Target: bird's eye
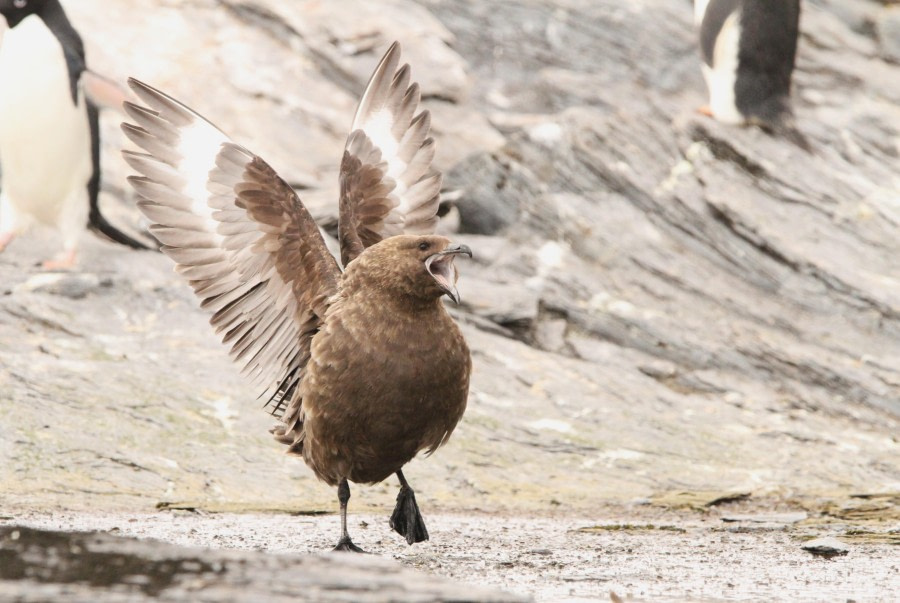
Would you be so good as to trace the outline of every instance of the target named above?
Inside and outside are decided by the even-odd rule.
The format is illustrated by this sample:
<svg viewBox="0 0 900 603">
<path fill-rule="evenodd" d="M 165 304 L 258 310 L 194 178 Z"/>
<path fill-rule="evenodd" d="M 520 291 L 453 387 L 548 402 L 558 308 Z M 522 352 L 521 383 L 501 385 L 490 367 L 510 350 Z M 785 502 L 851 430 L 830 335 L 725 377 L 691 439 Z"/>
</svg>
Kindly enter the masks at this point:
<svg viewBox="0 0 900 603">
<path fill-rule="evenodd" d="M 421 242 L 418 246 L 419 249 L 423 251 L 427 251 L 430 247 L 431 246 L 429 242 Z"/>
</svg>

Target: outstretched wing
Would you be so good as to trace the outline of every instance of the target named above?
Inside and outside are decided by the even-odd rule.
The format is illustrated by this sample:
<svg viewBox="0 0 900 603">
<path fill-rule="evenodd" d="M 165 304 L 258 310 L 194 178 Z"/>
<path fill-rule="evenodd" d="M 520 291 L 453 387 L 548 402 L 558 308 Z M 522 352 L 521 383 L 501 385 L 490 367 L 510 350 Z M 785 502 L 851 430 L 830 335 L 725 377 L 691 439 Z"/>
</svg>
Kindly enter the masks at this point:
<svg viewBox="0 0 900 603">
<path fill-rule="evenodd" d="M 214 313 L 210 322 L 230 347 L 231 355 L 258 384 L 265 386 L 273 414 L 280 416 L 302 376 L 310 354 L 311 339 L 321 323 L 331 295 L 337 292 L 341 269 L 326 248 L 315 222 L 292 189 L 260 158 L 232 141 L 204 118 L 167 95 L 132 78 L 128 83 L 146 107 L 125 102 L 125 110 L 135 124 L 123 123 L 124 133 L 147 153 L 124 151 L 125 160 L 142 175 L 128 178 L 141 197 L 138 206 L 152 222 L 151 231 L 163 245 L 162 250 L 176 262 L 176 270 L 186 277 L 202 302 L 201 306 Z"/>
<path fill-rule="evenodd" d="M 400 46 L 396 41 L 386 53 L 373 73 L 357 109 L 343 155 L 340 174 L 341 193 L 339 219 L 339 231 L 342 261 L 345 266 L 366 248 L 387 237 L 399 234 L 427 234 L 433 232 L 438 220 L 437 214 L 440 198 L 441 174 L 431 167 L 435 149 L 433 139 L 429 137 L 430 115 L 428 111 L 417 112 L 420 100 L 419 86 L 415 83 L 410 84 L 410 67 L 405 64 L 399 68 Z"/>
</svg>

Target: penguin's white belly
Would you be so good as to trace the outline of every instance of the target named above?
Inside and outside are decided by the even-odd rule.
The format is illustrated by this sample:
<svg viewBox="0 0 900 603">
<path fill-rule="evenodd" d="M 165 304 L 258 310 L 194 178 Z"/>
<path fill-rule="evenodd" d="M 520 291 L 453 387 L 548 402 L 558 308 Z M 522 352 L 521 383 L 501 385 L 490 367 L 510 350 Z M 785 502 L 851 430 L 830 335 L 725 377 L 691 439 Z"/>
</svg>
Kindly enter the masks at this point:
<svg viewBox="0 0 900 603">
<path fill-rule="evenodd" d="M 694 4 L 695 20 L 695 24 L 699 26 L 702 22 L 709 0 L 695 0 Z"/>
<path fill-rule="evenodd" d="M 733 13 L 726 20 L 716 40 L 713 55 L 713 67 L 703 64 L 703 73 L 710 93 L 710 109 L 716 119 L 725 123 L 738 124 L 743 123 L 745 118 L 738 110 L 735 103 L 735 86 L 739 64 L 740 25 L 738 13 Z"/>
<path fill-rule="evenodd" d="M 79 219 L 83 228 L 88 210 L 87 183 L 92 173 L 90 131 L 83 96 L 79 91 L 77 105 L 73 103 L 64 53 L 56 38 L 39 17 L 31 16 L 14 28 L 5 32 L 0 50 L 0 161 L 3 177 L 3 195 L 17 213 L 25 214 L 42 223 L 59 226 L 59 219 Z"/>
</svg>

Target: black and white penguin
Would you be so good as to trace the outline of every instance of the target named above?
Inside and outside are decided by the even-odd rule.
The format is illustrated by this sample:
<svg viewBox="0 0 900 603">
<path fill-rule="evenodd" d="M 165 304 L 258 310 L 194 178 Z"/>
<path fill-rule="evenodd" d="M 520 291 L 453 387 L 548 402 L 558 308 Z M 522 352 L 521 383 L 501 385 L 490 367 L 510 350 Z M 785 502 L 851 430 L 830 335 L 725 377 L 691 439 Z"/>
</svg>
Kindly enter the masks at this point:
<svg viewBox="0 0 900 603">
<path fill-rule="evenodd" d="M 86 70 L 84 46 L 80 37 L 69 21 L 58 0 L 0 0 L 0 11 L 9 26 L 0 43 L 0 172 L 2 176 L 0 195 L 0 251 L 20 232 L 33 223 L 49 225 L 59 230 L 64 251 L 59 257 L 44 264 L 48 268 L 71 267 L 74 263 L 78 241 L 86 225 L 118 243 L 135 248 L 147 248 L 143 244 L 121 232 L 106 221 L 99 211 L 98 198 L 100 186 L 100 142 L 97 104 L 88 96 L 91 81 L 98 90 L 109 88 L 108 83 Z"/>
<path fill-rule="evenodd" d="M 790 99 L 791 76 L 794 68 L 799 29 L 800 0 L 694 0 L 695 20 L 699 27 L 699 40 L 703 63 L 703 73 L 709 90 L 710 102 L 703 112 L 725 123 L 758 125 L 768 130 L 784 133 L 790 131 L 800 136 L 794 127 Z"/>
</svg>

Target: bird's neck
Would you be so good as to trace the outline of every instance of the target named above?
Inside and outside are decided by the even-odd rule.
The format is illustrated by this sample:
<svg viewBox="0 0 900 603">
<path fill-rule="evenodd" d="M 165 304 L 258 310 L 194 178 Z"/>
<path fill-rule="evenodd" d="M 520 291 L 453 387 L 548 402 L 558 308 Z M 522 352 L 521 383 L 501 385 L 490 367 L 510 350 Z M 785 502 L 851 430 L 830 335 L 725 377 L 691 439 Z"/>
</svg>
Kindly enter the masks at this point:
<svg viewBox="0 0 900 603">
<path fill-rule="evenodd" d="M 422 297 L 407 295 L 400 295 L 388 290 L 378 290 L 375 294 L 369 293 L 373 303 L 378 304 L 387 313 L 394 313 L 405 316 L 414 315 L 425 315 L 443 311 L 443 305 L 440 298 L 428 297 Z"/>
<path fill-rule="evenodd" d="M 395 324 L 399 327 L 404 324 L 413 324 L 418 322 L 440 320 L 447 315 L 440 298 L 428 298 L 399 294 L 396 290 L 379 287 L 374 283 L 345 282 L 340 297 L 340 303 L 347 311 L 376 320 L 381 324 Z"/>
<path fill-rule="evenodd" d="M 406 292 L 418 290 L 412 276 L 408 282 L 399 283 L 393 282 L 397 277 L 390 273 L 384 273 L 376 268 L 359 269 L 363 266 L 355 266 L 351 264 L 351 268 L 344 272 L 341 285 L 342 297 L 359 304 L 376 308 L 383 308 L 385 312 L 408 314 L 430 313 L 442 310 L 441 296 L 427 295 L 415 295 Z M 384 284 L 391 283 L 390 287 Z"/>
</svg>

